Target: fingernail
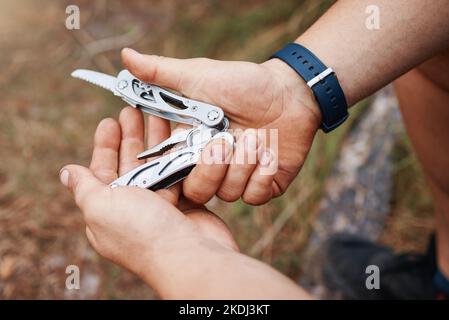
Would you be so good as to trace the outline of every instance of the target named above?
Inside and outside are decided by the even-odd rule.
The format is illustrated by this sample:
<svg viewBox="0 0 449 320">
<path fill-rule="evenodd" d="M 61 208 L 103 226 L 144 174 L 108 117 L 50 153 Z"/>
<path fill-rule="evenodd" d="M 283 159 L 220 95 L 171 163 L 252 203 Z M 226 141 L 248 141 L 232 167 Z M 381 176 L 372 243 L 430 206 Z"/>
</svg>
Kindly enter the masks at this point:
<svg viewBox="0 0 449 320">
<path fill-rule="evenodd" d="M 141 54 L 135 50 L 131 48 L 126 47 L 121 50 L 123 51 L 127 51 L 132 54 Z"/>
<path fill-rule="evenodd" d="M 133 49 L 129 48 L 124 48 L 123 51 L 124 54 L 128 56 L 129 59 L 133 59 L 134 61 L 134 63 L 138 63 L 142 62 L 141 60 L 143 57 L 143 55 L 137 51 Z"/>
<path fill-rule="evenodd" d="M 261 166 L 264 167 L 268 167 L 272 161 L 273 159 L 273 157 L 271 153 L 272 152 L 266 151 L 261 155 L 261 157 L 259 161 Z"/>
<path fill-rule="evenodd" d="M 251 133 L 249 134 L 247 134 L 244 138 L 244 144 L 247 151 L 252 151 L 257 149 L 257 137 L 255 134 Z"/>
<path fill-rule="evenodd" d="M 68 170 L 64 169 L 63 168 L 60 172 L 59 177 L 62 184 L 66 187 L 68 187 L 69 179 L 69 174 Z"/>
<path fill-rule="evenodd" d="M 214 161 L 214 163 L 223 163 L 226 159 L 229 150 L 228 145 L 228 143 L 224 140 L 220 143 L 215 143 L 214 146 L 213 144 L 211 149 L 212 155 L 212 157 Z"/>
</svg>

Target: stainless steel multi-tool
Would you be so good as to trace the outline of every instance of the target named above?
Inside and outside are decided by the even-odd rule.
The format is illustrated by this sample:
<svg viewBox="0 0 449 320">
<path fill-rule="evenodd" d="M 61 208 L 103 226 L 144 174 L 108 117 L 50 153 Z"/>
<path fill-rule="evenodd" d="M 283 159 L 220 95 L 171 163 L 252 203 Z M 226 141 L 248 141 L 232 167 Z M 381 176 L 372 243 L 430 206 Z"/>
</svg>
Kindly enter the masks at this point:
<svg viewBox="0 0 449 320">
<path fill-rule="evenodd" d="M 175 134 L 166 140 L 148 150 L 137 155 L 138 159 L 143 159 L 160 156 L 143 164 L 120 177 L 111 183 L 111 187 L 122 186 L 134 186 L 154 190 L 166 188 L 183 179 L 188 175 L 200 158 L 200 154 L 209 141 L 219 138 L 224 139 L 233 147 L 235 138 L 227 130 L 229 123 L 221 108 L 216 106 L 177 95 L 169 91 L 154 85 L 143 82 L 135 77 L 128 70 L 122 70 L 116 77 L 89 70 L 78 69 L 72 73 L 73 77 L 84 80 L 109 90 L 132 106 L 150 114 L 180 123 L 189 124 L 192 128 Z"/>
</svg>

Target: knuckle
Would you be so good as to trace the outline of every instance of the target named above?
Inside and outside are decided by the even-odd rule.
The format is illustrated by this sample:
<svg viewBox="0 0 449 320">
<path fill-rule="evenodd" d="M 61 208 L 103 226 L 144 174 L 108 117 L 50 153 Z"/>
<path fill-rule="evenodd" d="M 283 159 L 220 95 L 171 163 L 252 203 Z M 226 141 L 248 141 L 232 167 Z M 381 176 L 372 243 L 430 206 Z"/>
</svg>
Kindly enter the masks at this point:
<svg viewBox="0 0 449 320">
<path fill-rule="evenodd" d="M 76 204 L 79 206 L 84 203 L 85 199 L 87 195 L 82 192 L 81 191 L 81 185 L 78 178 L 76 174 L 72 174 L 71 176 L 70 174 L 70 188 L 74 196 Z"/>
<path fill-rule="evenodd" d="M 189 199 L 197 203 L 203 203 L 207 202 L 209 198 L 207 194 L 197 186 L 195 185 L 188 185 L 188 183 L 184 191 L 184 195 Z"/>
<path fill-rule="evenodd" d="M 97 170 L 97 167 L 93 166 L 91 169 L 99 179 L 105 183 L 109 183 L 109 182 L 113 181 L 117 174 L 115 170 L 110 169 L 106 169 L 98 168 Z"/>
<path fill-rule="evenodd" d="M 155 81 L 158 77 L 159 72 L 160 68 L 160 64 L 164 63 L 164 61 L 165 57 L 157 55 L 152 55 L 154 56 L 151 56 L 153 61 L 151 64 L 152 67 L 151 67 L 149 72 L 147 81 L 151 82 Z"/>
<path fill-rule="evenodd" d="M 202 165 L 197 172 L 197 177 L 198 181 L 201 181 L 201 186 L 205 187 L 203 186 L 213 187 L 216 183 L 217 178 L 214 171 L 214 167 L 210 164 L 204 164 Z"/>
<path fill-rule="evenodd" d="M 242 193 L 236 192 L 237 191 L 224 185 L 218 190 L 217 195 L 218 197 L 223 200 L 227 202 L 232 202 L 236 201 L 240 198 L 241 194 Z"/>
<path fill-rule="evenodd" d="M 249 205 L 256 205 L 254 206 L 261 205 L 267 203 L 270 199 L 270 197 L 266 196 L 262 196 L 262 195 L 251 192 L 245 192 L 243 196 L 242 197 L 243 202 Z"/>
<path fill-rule="evenodd" d="M 272 194 L 274 198 L 275 198 L 279 197 L 283 195 L 286 189 L 287 188 L 282 188 L 280 184 L 275 181 L 273 181 L 272 188 Z"/>
</svg>

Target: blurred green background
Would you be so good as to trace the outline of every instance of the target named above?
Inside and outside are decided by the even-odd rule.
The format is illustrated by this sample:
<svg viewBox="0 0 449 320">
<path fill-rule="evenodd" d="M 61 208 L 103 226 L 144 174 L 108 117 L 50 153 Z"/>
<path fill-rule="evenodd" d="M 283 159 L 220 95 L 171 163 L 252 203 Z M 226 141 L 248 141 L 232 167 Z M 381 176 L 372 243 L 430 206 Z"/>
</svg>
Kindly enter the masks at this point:
<svg viewBox="0 0 449 320">
<path fill-rule="evenodd" d="M 121 69 L 119 53 L 122 47 L 128 46 L 143 52 L 182 58 L 204 56 L 217 59 L 262 61 L 283 44 L 292 40 L 314 22 L 334 1 L 319 0 L 177 1 L 173 0 L 157 1 L 61 1 L 1 0 L 0 8 L 0 92 L 3 99 L 0 116 L 0 298 L 155 298 L 153 292 L 132 275 L 104 260 L 91 249 L 84 235 L 84 225 L 78 210 L 65 190 L 59 184 L 58 171 L 66 163 L 88 164 L 95 127 L 103 117 L 117 117 L 123 103 L 109 93 L 71 78 L 69 73 L 77 68 L 88 68 L 113 74 Z M 323 185 L 338 154 L 340 144 L 351 124 L 363 111 L 363 107 L 355 107 L 352 119 L 332 135 L 319 134 L 303 170 L 285 195 L 264 206 L 250 207 L 242 203 L 226 204 L 216 201 L 211 204 L 229 224 L 244 252 L 263 260 L 295 279 L 300 275 L 303 263 L 300 252 L 306 244 L 317 214 L 317 204 L 323 193 Z M 432 229 L 432 208 L 423 179 L 404 134 L 394 150 L 395 182 L 391 218 L 388 222 L 384 241 L 399 250 L 422 250 L 422 237 Z M 81 270 L 81 290 L 65 291 L 65 267 L 70 264 L 78 265 Z M 81 12 L 81 30 L 69 30 L 65 28 L 66 8 L 70 4 L 78 5 Z M 276 218 L 287 211 L 287 218 L 278 228 L 273 228 Z M 270 240 L 262 245 L 258 242 L 267 230 L 271 230 Z"/>
</svg>

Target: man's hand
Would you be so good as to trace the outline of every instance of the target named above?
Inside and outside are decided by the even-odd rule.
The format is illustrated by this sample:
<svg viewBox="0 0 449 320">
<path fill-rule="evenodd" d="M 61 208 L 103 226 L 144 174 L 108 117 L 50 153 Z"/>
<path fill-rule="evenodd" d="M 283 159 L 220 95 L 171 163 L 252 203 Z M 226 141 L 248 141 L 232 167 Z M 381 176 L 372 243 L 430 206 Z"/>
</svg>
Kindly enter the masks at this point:
<svg viewBox="0 0 449 320">
<path fill-rule="evenodd" d="M 77 204 L 83 213 L 86 224 L 86 234 L 91 244 L 101 255 L 147 279 L 153 279 L 149 272 L 157 273 L 157 262 L 167 258 L 163 255 L 178 250 L 179 245 L 193 244 L 189 250 L 195 250 L 195 243 L 201 242 L 227 250 L 239 250 L 225 224 L 216 216 L 199 205 L 195 205 L 180 196 L 180 185 L 168 189 L 155 192 L 134 187 L 125 187 L 109 188 L 108 183 L 144 162 L 136 159 L 137 154 L 144 150 L 144 121 L 140 111 L 127 106 L 120 114 L 119 122 L 112 119 L 105 119 L 99 124 L 95 136 L 94 147 L 90 169 L 75 165 L 68 165 L 61 170 L 60 176 L 62 183 L 68 187 L 73 194 Z M 168 122 L 159 118 L 150 117 L 147 142 L 153 145 L 168 137 L 170 130 Z"/>
<path fill-rule="evenodd" d="M 209 145 L 204 152 L 223 159 L 230 158 L 230 165 L 202 162 L 197 165 L 183 183 L 183 193 L 190 199 L 197 203 L 206 203 L 214 194 L 226 201 L 234 201 L 242 197 L 246 203 L 255 205 L 262 204 L 283 193 L 299 171 L 311 146 L 313 138 L 320 123 L 320 112 L 310 90 L 294 71 L 280 60 L 274 59 L 261 64 L 245 62 L 231 62 L 211 60 L 202 58 L 182 60 L 157 56 L 142 55 L 131 49 L 124 49 L 121 57 L 126 68 L 137 77 L 147 82 L 178 91 L 189 97 L 207 102 L 221 107 L 229 119 L 232 129 L 242 129 L 243 133 L 237 137 L 235 150 L 213 148 Z M 266 138 L 257 129 L 278 129 L 278 149 L 266 144 Z M 241 159 L 255 159 L 256 161 L 242 163 Z M 274 167 L 274 170 L 268 170 L 263 167 Z"/>
</svg>

